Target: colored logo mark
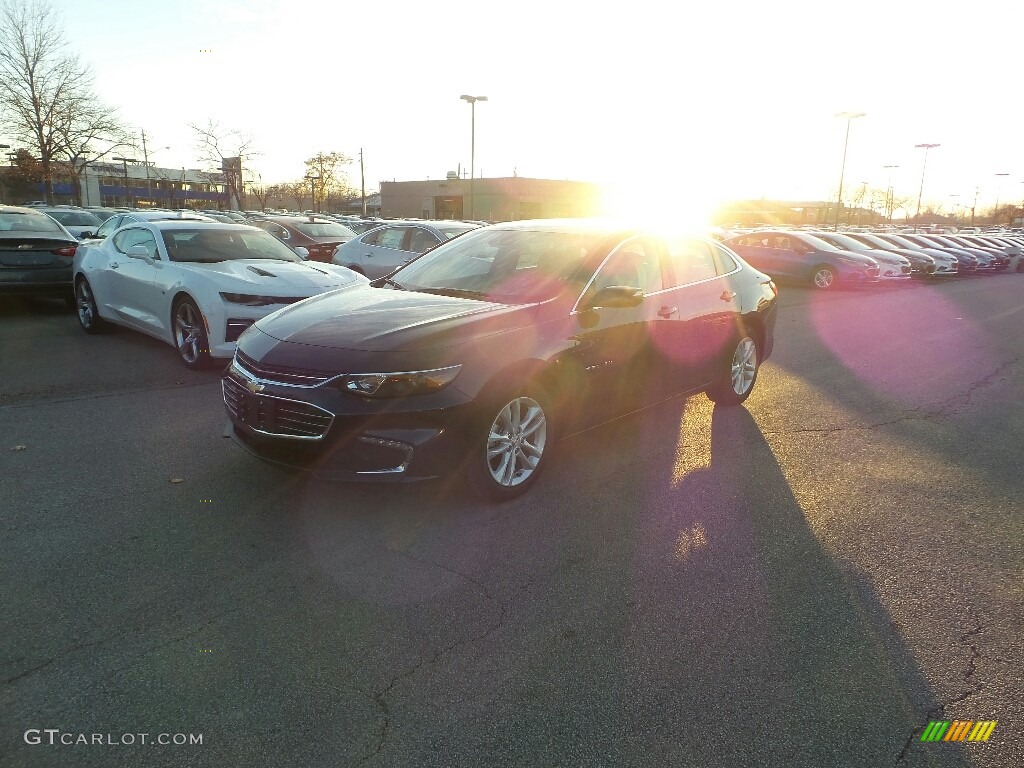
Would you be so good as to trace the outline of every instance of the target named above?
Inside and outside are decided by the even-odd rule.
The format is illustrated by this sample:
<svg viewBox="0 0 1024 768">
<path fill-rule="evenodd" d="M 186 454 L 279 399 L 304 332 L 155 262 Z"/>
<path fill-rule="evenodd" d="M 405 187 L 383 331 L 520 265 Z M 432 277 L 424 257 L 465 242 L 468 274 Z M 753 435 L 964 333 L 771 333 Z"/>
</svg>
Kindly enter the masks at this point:
<svg viewBox="0 0 1024 768">
<path fill-rule="evenodd" d="M 920 740 L 924 742 L 953 741 L 987 741 L 996 726 L 997 721 L 930 721 L 928 725 L 923 732 Z"/>
</svg>

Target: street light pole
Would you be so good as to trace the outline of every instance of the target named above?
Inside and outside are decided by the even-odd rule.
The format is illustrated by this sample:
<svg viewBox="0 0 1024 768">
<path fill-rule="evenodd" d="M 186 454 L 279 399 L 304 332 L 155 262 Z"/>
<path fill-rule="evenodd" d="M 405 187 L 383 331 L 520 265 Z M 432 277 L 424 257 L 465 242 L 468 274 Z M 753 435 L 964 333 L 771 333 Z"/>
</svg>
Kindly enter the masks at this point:
<svg viewBox="0 0 1024 768">
<path fill-rule="evenodd" d="M 488 101 L 488 96 L 472 96 L 463 94 L 459 98 L 471 104 L 471 157 L 470 190 L 469 219 L 474 219 L 474 210 L 475 192 L 474 188 L 475 172 L 475 104 L 479 101 Z"/>
<path fill-rule="evenodd" d="M 314 213 L 318 212 L 317 211 L 317 205 L 315 187 L 315 181 L 320 180 L 322 177 L 319 175 L 308 175 L 306 178 L 309 180 L 311 188 L 311 193 Z"/>
<path fill-rule="evenodd" d="M 0 203 L 4 202 L 6 197 L 5 189 L 3 184 L 0 184 Z M 10 145 L 4 144 L 0 144 L 0 150 L 7 149 L 11 149 Z"/>
<path fill-rule="evenodd" d="M 923 189 L 928 155 L 929 150 L 942 145 L 935 143 L 932 144 L 926 143 L 915 145 L 915 148 L 924 148 L 925 151 L 919 190 L 919 194 L 915 216 L 915 232 L 918 226 L 923 193 Z"/>
<path fill-rule="evenodd" d="M 997 223 L 999 212 L 999 207 L 1001 192 L 1001 187 L 1002 179 L 999 178 L 997 184 L 997 191 L 995 207 L 993 214 L 993 224 Z M 1009 173 L 994 173 L 996 177 L 1004 177 L 1009 176 Z"/>
<path fill-rule="evenodd" d="M 131 199 L 129 189 L 127 169 L 127 163 L 131 162 L 135 163 L 139 160 L 122 157 L 113 157 L 112 160 L 117 161 L 121 161 L 123 164 L 123 171 L 125 187 L 125 199 L 128 207 L 131 207 Z"/>
<path fill-rule="evenodd" d="M 842 112 L 834 116 L 846 119 L 846 128 L 839 186 L 835 219 L 834 229 L 838 231 L 840 213 L 842 206 L 842 199 L 845 170 L 850 129 L 852 119 L 863 117 L 866 113 Z"/>
<path fill-rule="evenodd" d="M 901 167 L 898 165 L 886 165 L 882 168 L 888 170 L 887 191 L 886 207 L 888 222 L 891 226 L 894 206 L 894 193 L 892 185 L 892 170 Z"/>
</svg>

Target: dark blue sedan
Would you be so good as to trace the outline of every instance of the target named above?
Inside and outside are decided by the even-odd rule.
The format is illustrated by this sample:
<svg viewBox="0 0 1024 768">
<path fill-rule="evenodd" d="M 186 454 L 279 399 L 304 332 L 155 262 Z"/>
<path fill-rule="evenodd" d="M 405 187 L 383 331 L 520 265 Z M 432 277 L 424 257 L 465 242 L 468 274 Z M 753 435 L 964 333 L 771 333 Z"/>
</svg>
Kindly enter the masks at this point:
<svg viewBox="0 0 1024 768">
<path fill-rule="evenodd" d="M 878 283 L 880 271 L 878 262 L 869 256 L 838 248 L 812 235 L 801 232 L 791 231 L 764 230 L 746 234 L 727 240 L 725 244 L 742 256 L 746 261 L 757 269 L 775 278 L 787 278 L 810 282 L 819 289 L 828 290 L 844 284 Z"/>
</svg>

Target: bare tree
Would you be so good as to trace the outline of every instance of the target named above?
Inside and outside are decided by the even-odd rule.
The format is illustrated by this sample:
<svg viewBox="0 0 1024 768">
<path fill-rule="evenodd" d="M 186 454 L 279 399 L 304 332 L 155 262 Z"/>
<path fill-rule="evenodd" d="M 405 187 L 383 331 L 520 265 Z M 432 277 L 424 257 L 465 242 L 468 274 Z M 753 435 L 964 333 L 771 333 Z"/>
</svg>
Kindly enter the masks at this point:
<svg viewBox="0 0 1024 768">
<path fill-rule="evenodd" d="M 209 118 L 205 127 L 189 124 L 195 135 L 198 158 L 201 162 L 216 165 L 225 175 L 225 182 L 229 198 L 229 208 L 234 207 L 240 209 L 244 207 L 244 191 L 243 170 L 253 158 L 259 154 L 253 147 L 253 138 L 233 129 L 228 129 Z"/>
<path fill-rule="evenodd" d="M 80 124 L 84 113 L 101 108 L 92 89 L 92 72 L 69 48 L 58 11 L 45 0 L 0 0 L 0 110 L 13 136 L 32 149 L 40 161 L 46 201 L 53 202 L 54 162 L 68 157 L 68 132 L 70 126 Z"/>
<path fill-rule="evenodd" d="M 285 184 L 289 196 L 295 201 L 296 209 L 301 212 L 304 208 L 305 200 L 309 198 L 310 192 L 308 182 L 301 180 Z"/>
<path fill-rule="evenodd" d="M 335 152 L 320 152 L 305 161 L 306 173 L 306 178 L 311 180 L 311 193 L 313 197 L 313 205 L 315 210 L 321 210 L 325 201 L 331 196 L 343 197 L 348 187 L 347 174 L 343 171 L 343 166 L 353 163 L 353 159 L 341 153 Z"/>
<path fill-rule="evenodd" d="M 268 195 L 271 191 L 271 187 L 264 185 L 261 178 L 259 181 L 251 181 L 249 184 L 249 192 L 255 197 L 260 210 L 265 211 L 267 206 Z"/>
<path fill-rule="evenodd" d="M 74 181 L 74 195 L 76 203 L 81 204 L 81 180 L 88 166 L 120 151 L 133 144 L 133 136 L 129 129 L 121 122 L 115 110 L 97 101 L 82 106 L 67 115 L 58 132 L 61 142 L 56 155 L 67 162 L 70 176 Z"/>
</svg>

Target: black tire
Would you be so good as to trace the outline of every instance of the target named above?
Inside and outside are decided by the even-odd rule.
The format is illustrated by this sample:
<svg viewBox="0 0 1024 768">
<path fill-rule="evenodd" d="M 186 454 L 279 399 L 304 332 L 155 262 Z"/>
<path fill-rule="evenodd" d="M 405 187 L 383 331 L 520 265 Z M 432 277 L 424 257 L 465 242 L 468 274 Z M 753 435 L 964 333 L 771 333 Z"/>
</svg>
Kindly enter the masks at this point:
<svg viewBox="0 0 1024 768">
<path fill-rule="evenodd" d="M 195 370 L 209 368 L 212 363 L 204 318 L 198 307 L 191 298 L 185 297 L 175 302 L 171 316 L 174 344 L 181 362 L 188 368 Z"/>
<path fill-rule="evenodd" d="M 93 292 L 86 278 L 80 276 L 75 282 L 75 305 L 80 325 L 85 332 L 91 334 L 99 334 L 107 329 L 107 323 L 100 317 Z"/>
<path fill-rule="evenodd" d="M 839 281 L 835 268 L 828 264 L 823 263 L 814 267 L 811 272 L 811 283 L 814 288 L 821 290 L 835 290 Z"/>
<path fill-rule="evenodd" d="M 554 448 L 555 432 L 552 417 L 552 402 L 546 391 L 536 383 L 525 381 L 518 384 L 503 387 L 497 394 L 486 396 L 478 418 L 474 420 L 468 439 L 469 450 L 464 467 L 466 479 L 476 492 L 486 499 L 500 502 L 515 498 L 527 492 L 534 484 L 549 461 Z M 491 434 L 501 434 L 508 450 L 492 456 L 492 451 L 500 449 L 503 443 L 490 438 Z M 535 407 L 539 409 L 540 423 L 536 423 L 536 415 L 531 413 Z M 527 465 L 534 457 L 537 461 L 531 468 Z M 523 406 L 529 409 L 527 415 L 522 413 Z M 517 433 L 515 423 L 520 425 Z M 518 418 L 515 410 L 518 403 Z"/>
<path fill-rule="evenodd" d="M 706 390 L 706 394 L 714 403 L 726 406 L 740 405 L 749 397 L 756 383 L 760 365 L 760 350 L 755 338 L 745 335 L 737 340 L 732 353 L 723 365 L 723 369 L 718 381 Z M 743 370 L 737 371 L 738 365 Z M 752 355 L 752 361 L 748 355 Z"/>
</svg>

